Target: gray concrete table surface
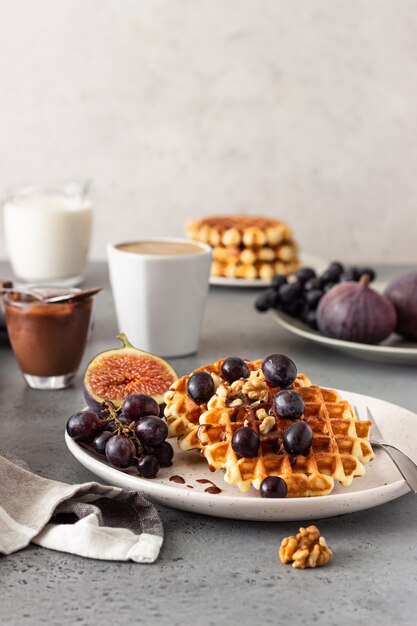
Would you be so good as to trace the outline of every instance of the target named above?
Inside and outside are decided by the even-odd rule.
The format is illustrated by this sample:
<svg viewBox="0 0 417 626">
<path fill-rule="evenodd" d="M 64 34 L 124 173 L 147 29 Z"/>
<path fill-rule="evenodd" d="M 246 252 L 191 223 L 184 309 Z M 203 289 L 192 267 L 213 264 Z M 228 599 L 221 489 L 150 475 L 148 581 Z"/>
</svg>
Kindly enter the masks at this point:
<svg viewBox="0 0 417 626">
<path fill-rule="evenodd" d="M 407 625 L 415 623 L 417 608 L 417 497 L 409 494 L 378 508 L 316 522 L 335 554 L 331 565 L 313 570 L 295 570 L 278 562 L 277 551 L 282 538 L 297 532 L 299 523 L 260 523 L 211 518 L 158 506 L 165 529 L 165 541 L 158 561 L 151 565 L 94 561 L 33 546 L 10 556 L 0 558 L 0 622 L 7 625 L 128 624 L 182 625 L 253 624 L 391 624 Z M 256 290 L 212 288 L 209 295 L 199 351 L 192 357 L 170 360 L 180 376 L 197 366 L 231 354 L 256 359 L 277 351 L 287 354 L 319 384 L 370 394 L 417 411 L 416 367 L 381 364 L 358 360 L 290 335 L 276 324 L 271 316 L 257 314 L 252 307 Z M 99 351 L 116 345 L 117 328 L 105 264 L 97 263 L 90 266 L 85 284 L 106 286 L 96 300 L 94 332 L 86 350 L 76 385 L 68 390 L 53 392 L 32 391 L 24 384 L 13 355 L 6 342 L 1 343 L 0 376 L 0 446 L 25 460 L 33 471 L 43 476 L 74 483 L 95 479 L 67 451 L 63 436 L 66 419 L 82 405 L 81 376 L 88 361 Z M 380 268 L 380 277 L 385 278 L 406 268 Z M 0 266 L 0 276 L 8 277 L 8 268 L 4 264 Z M 161 306 L 169 306 L 161 292 Z"/>
</svg>

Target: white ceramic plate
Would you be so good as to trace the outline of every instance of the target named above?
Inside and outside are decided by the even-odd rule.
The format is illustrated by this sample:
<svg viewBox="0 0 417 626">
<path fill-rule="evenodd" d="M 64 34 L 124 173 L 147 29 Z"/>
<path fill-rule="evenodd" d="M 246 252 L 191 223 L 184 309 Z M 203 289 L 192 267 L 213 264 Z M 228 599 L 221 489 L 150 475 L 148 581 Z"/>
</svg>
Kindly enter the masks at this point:
<svg viewBox="0 0 417 626">
<path fill-rule="evenodd" d="M 215 286 L 236 287 L 259 288 L 267 287 L 270 283 L 270 279 L 253 279 L 231 278 L 211 276 L 209 280 L 210 284 Z M 322 273 L 326 268 L 328 264 L 325 259 L 316 255 L 302 252 L 300 260 L 302 266 L 309 266 L 316 270 L 317 273 Z"/>
<path fill-rule="evenodd" d="M 76 443 L 65 434 L 66 443 L 70 451 L 83 466 L 108 483 L 143 492 L 158 502 L 179 509 L 213 516 L 245 520 L 272 521 L 300 521 L 324 518 L 374 507 L 404 495 L 409 490 L 394 464 L 382 450 L 376 450 L 376 459 L 368 465 L 364 477 L 356 478 L 348 489 L 337 485 L 331 495 L 314 498 L 280 499 L 263 499 L 253 487 L 247 494 L 241 493 L 237 487 L 225 483 L 221 472 L 210 472 L 204 459 L 196 452 L 182 452 L 174 445 L 175 453 L 173 466 L 161 469 L 156 479 L 145 479 L 138 476 L 134 469 L 123 471 L 114 468 L 88 447 Z M 402 449 L 417 463 L 417 415 L 405 409 L 378 399 L 359 394 L 341 391 L 341 395 L 357 407 L 361 415 L 365 415 L 365 408 L 369 407 L 387 440 Z M 205 493 L 206 484 L 197 483 L 198 478 L 212 480 L 222 491 L 218 494 Z M 169 480 L 174 475 L 183 477 L 186 483 L 179 485 Z"/>
<path fill-rule="evenodd" d="M 402 364 L 417 364 L 417 342 L 407 342 L 397 335 L 393 334 L 385 341 L 381 344 L 375 345 L 352 342 L 328 337 L 317 331 L 308 328 L 303 322 L 280 311 L 273 311 L 272 313 L 278 323 L 287 330 L 292 333 L 314 342 L 322 344 L 350 355 L 358 358 L 380 362 L 384 362 Z"/>
</svg>

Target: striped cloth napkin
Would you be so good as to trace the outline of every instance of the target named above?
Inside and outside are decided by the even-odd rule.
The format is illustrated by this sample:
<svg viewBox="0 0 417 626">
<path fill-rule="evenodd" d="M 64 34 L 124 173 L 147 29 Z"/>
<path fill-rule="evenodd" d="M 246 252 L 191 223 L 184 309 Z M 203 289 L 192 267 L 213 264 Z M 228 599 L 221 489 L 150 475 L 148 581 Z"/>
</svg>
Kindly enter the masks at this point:
<svg viewBox="0 0 417 626">
<path fill-rule="evenodd" d="M 129 561 L 151 563 L 157 559 L 163 540 L 163 527 L 155 507 L 139 493 L 92 482 L 83 484 L 72 485 L 43 478 L 32 473 L 21 461 L 7 455 L 0 457 L 0 553 L 9 554 L 26 547 L 30 542 L 52 549 L 95 559 Z"/>
</svg>

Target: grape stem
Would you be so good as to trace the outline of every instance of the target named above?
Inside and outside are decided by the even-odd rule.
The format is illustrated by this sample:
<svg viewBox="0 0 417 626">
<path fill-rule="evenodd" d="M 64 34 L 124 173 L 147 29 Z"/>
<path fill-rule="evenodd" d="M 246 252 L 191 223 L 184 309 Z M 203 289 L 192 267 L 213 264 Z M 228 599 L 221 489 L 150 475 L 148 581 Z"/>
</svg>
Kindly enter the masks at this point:
<svg viewBox="0 0 417 626">
<path fill-rule="evenodd" d="M 114 422 L 116 426 L 115 435 L 127 438 L 134 443 L 135 447 L 139 454 L 143 455 L 145 451 L 143 446 L 139 439 L 134 435 L 134 421 L 127 425 L 124 424 L 117 418 L 121 410 L 116 407 L 110 400 L 104 400 L 104 412 L 108 413 L 109 416 L 101 419 L 100 422 L 105 425 L 109 423 Z M 135 455 L 132 457 L 138 461 L 142 458 Z"/>
</svg>

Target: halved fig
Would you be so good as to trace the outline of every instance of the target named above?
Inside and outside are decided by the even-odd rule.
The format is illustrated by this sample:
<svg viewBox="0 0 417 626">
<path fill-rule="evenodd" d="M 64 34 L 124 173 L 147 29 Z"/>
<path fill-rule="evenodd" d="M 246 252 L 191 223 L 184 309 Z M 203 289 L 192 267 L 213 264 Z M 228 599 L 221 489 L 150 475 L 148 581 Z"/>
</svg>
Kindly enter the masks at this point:
<svg viewBox="0 0 417 626">
<path fill-rule="evenodd" d="M 122 343 L 122 347 L 102 352 L 92 359 L 85 372 L 83 382 L 84 394 L 88 407 L 101 414 L 104 400 L 110 400 L 116 407 L 120 407 L 127 396 L 131 394 L 144 393 L 154 398 L 158 404 L 162 404 L 164 400 L 164 394 L 178 377 L 173 368 L 163 359 L 152 354 L 140 350 L 131 345 L 125 334 L 121 332 L 118 336 Z"/>
</svg>

